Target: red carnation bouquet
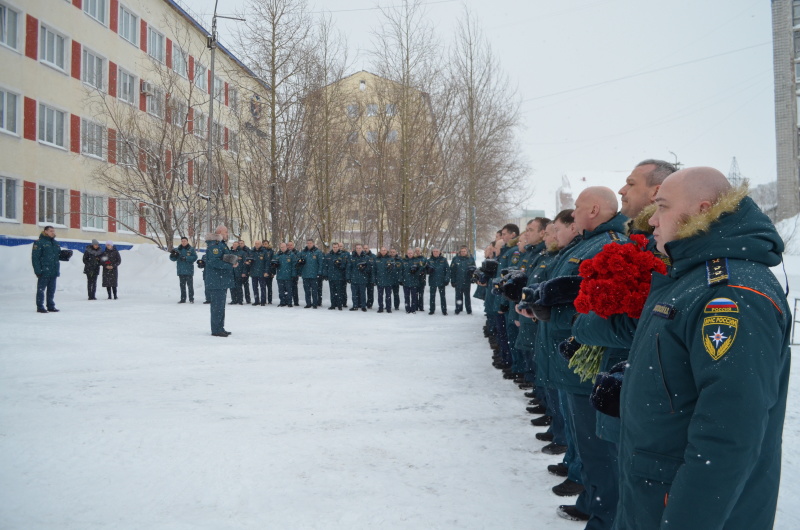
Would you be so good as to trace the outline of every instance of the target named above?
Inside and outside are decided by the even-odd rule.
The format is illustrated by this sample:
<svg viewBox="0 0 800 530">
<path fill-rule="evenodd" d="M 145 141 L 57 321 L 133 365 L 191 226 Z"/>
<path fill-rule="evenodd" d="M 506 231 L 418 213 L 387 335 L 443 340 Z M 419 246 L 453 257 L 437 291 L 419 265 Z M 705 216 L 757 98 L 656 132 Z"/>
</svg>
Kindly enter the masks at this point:
<svg viewBox="0 0 800 530">
<path fill-rule="evenodd" d="M 581 284 L 579 294 L 573 303 L 577 311 L 585 314 L 592 311 L 604 319 L 616 314 L 626 314 L 633 318 L 639 318 L 650 290 L 652 270 L 665 275 L 667 270 L 664 262 L 646 249 L 648 241 L 644 235 L 636 234 L 630 236 L 630 243 L 609 243 L 594 257 L 581 263 L 579 273 L 583 280 Z M 582 381 L 594 378 L 598 372 L 605 347 L 583 345 L 570 360 L 569 365 L 580 376 Z"/>
</svg>

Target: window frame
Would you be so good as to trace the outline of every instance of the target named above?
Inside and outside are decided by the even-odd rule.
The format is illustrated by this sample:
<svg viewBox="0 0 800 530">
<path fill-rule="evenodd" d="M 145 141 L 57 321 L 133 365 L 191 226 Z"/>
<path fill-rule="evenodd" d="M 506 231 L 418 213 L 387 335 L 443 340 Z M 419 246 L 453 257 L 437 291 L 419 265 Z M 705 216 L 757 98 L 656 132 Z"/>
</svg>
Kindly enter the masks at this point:
<svg viewBox="0 0 800 530">
<path fill-rule="evenodd" d="M 0 39 L 0 45 L 15 51 L 20 51 L 19 47 L 20 39 L 20 15 L 22 14 L 20 11 L 4 2 L 0 1 L 0 8 L 5 9 L 6 13 L 11 12 L 15 14 L 15 25 L 13 33 L 13 37 L 15 42 L 14 46 L 9 45 L 7 41 L 12 32 L 9 32 L 6 27 L 8 20 L 8 16 L 4 17 L 0 17 L 0 25 L 2 25 L 2 31 L 6 36 L 5 40 Z"/>
<path fill-rule="evenodd" d="M 107 0 L 82 0 L 82 9 L 85 14 L 96 21 L 105 26 L 107 25 L 108 13 L 108 4 Z M 90 12 L 86 7 L 90 5 L 94 5 L 96 10 L 97 6 L 102 6 L 103 14 L 103 18 L 98 18 L 95 14 Z"/>
<path fill-rule="evenodd" d="M 374 117 L 378 115 L 379 109 L 379 105 L 376 103 L 371 103 L 366 105 L 366 116 L 369 117 Z"/>
<path fill-rule="evenodd" d="M 208 68 L 200 62 L 195 61 L 194 68 L 194 79 L 192 80 L 194 84 L 198 89 L 202 90 L 204 94 L 208 94 Z M 198 74 L 202 70 L 202 75 Z"/>
<path fill-rule="evenodd" d="M 18 222 L 17 214 L 18 210 L 18 195 L 17 190 L 19 179 L 5 175 L 0 175 L 0 222 Z M 9 203 L 13 209 L 12 216 L 8 216 Z M 14 191 L 10 194 L 8 193 L 9 189 Z"/>
<path fill-rule="evenodd" d="M 81 55 L 81 80 L 84 84 L 105 92 L 108 59 L 89 48 L 82 46 Z M 88 74 L 87 70 L 90 62 L 89 57 L 93 57 L 95 82 L 99 81 L 99 86 L 89 79 L 87 79 Z M 96 71 L 98 63 L 100 67 L 99 75 Z"/>
<path fill-rule="evenodd" d="M 42 144 L 64 150 L 66 150 L 69 142 L 68 133 L 68 117 L 69 113 L 65 110 L 59 108 L 39 100 L 37 110 L 37 141 Z M 61 134 L 63 145 L 50 141 L 43 137 L 43 133 L 42 129 L 43 111 L 52 110 L 55 114 L 62 114 Z M 53 134 L 56 139 L 58 131 L 54 129 Z M 46 113 L 44 118 L 46 121 Z M 47 127 L 47 122 L 44 126 Z"/>
<path fill-rule="evenodd" d="M 117 199 L 117 232 L 129 233 L 131 234 L 136 232 L 126 227 L 126 225 L 138 228 L 139 216 L 139 207 L 137 203 L 130 199 Z"/>
<path fill-rule="evenodd" d="M 40 225 L 52 225 L 60 227 L 67 227 L 67 206 L 66 201 L 70 197 L 67 189 L 57 187 L 44 184 L 37 184 L 37 223 Z M 53 212 L 46 212 L 48 199 L 47 195 L 48 191 L 52 192 L 53 204 Z M 60 199 L 61 203 L 59 212 L 59 204 L 56 202 Z M 52 217 L 48 217 L 47 213 L 51 213 Z M 44 195 L 44 205 L 41 203 Z"/>
<path fill-rule="evenodd" d="M 14 136 L 19 137 L 20 100 L 21 100 L 22 95 L 12 90 L 10 90 L 1 85 L 0 86 L 0 104 L 2 107 L 2 116 L 0 116 L 0 132 Z M 11 130 L 6 127 L 7 115 L 7 109 L 11 107 L 7 104 L 9 94 L 14 96 L 15 102 L 13 107 L 14 109 L 14 130 Z"/>
<path fill-rule="evenodd" d="M 140 92 L 140 87 L 137 76 L 133 73 L 123 68 L 118 68 L 118 80 L 117 95 L 118 99 L 128 104 L 136 106 L 137 102 L 137 97 Z M 125 86 L 123 82 L 124 78 L 130 78 L 130 100 L 124 98 L 123 95 L 126 91 L 122 88 Z"/>
<path fill-rule="evenodd" d="M 57 30 L 53 27 L 39 20 L 39 37 L 38 48 L 39 62 L 45 65 L 55 69 L 66 74 L 66 66 L 69 62 L 68 54 L 69 52 L 69 37 L 65 34 Z M 46 55 L 47 50 L 46 41 L 48 34 L 53 34 L 55 38 L 60 38 L 62 43 L 61 60 L 63 64 L 59 64 L 50 60 Z M 54 50 L 54 54 L 58 55 L 58 50 Z"/>
<path fill-rule="evenodd" d="M 173 44 L 172 68 L 174 72 L 184 79 L 188 79 L 188 73 L 189 53 L 181 48 Z M 180 63 L 183 67 L 181 72 L 175 67 Z"/>
<path fill-rule="evenodd" d="M 157 30 L 152 26 L 148 24 L 147 29 L 147 55 L 162 64 L 166 64 L 166 38 L 164 34 Z M 154 46 L 154 37 L 160 38 L 156 42 L 160 42 L 160 46 Z M 155 50 L 159 50 L 159 55 L 155 55 Z"/>
<path fill-rule="evenodd" d="M 100 160 L 105 160 L 106 150 L 107 128 L 102 124 L 81 117 L 81 123 L 80 150 L 83 155 Z M 88 150 L 92 145 L 96 149 Z M 99 134 L 99 138 L 95 137 Z"/>
<path fill-rule="evenodd" d="M 107 213 L 107 203 L 106 198 L 100 195 L 92 195 L 85 192 L 81 194 L 81 228 L 84 230 L 106 232 L 106 226 L 105 220 Z M 90 205 L 90 201 L 92 213 L 89 213 Z"/>
<path fill-rule="evenodd" d="M 194 108 L 193 113 L 193 134 L 199 138 L 203 139 L 207 139 L 208 129 L 208 119 L 202 111 L 197 108 Z M 199 123 L 202 126 L 198 126 Z"/>
<path fill-rule="evenodd" d="M 138 168 L 138 144 L 134 140 L 126 139 L 124 135 L 118 134 L 117 136 L 116 149 L 116 156 L 117 166 Z"/>
<path fill-rule="evenodd" d="M 146 93 L 146 104 L 145 109 L 148 114 L 157 118 L 162 119 L 165 117 L 165 111 L 166 97 L 164 89 L 151 83 L 153 90 L 152 94 Z"/>
<path fill-rule="evenodd" d="M 131 44 L 137 47 L 139 46 L 139 23 L 140 19 L 139 15 L 124 5 L 120 4 L 119 7 L 118 30 L 119 36 Z M 133 18 L 132 31 L 133 40 L 129 39 L 123 31 L 123 28 L 127 28 L 127 24 L 123 21 L 127 18 L 124 15 L 126 12 L 130 18 Z"/>
</svg>

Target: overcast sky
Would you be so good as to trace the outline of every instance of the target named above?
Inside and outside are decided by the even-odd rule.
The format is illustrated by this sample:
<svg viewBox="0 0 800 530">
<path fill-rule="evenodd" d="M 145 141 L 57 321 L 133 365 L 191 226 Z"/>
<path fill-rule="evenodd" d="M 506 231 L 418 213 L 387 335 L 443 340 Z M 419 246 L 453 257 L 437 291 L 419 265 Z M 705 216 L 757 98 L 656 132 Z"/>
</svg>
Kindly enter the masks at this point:
<svg viewBox="0 0 800 530">
<path fill-rule="evenodd" d="M 776 179 L 770 3 L 763 0 L 558 0 L 430 0 L 424 6 L 444 46 L 449 45 L 454 24 L 465 4 L 476 16 L 522 101 L 521 151 L 531 168 L 531 184 L 537 194 L 529 206 L 535 208 L 539 199 L 551 204 L 551 195 L 565 174 L 575 179 L 583 173 L 627 171 L 644 158 L 675 160 L 671 152 L 686 166 L 709 165 L 727 173 L 735 156 L 742 174 L 756 184 Z M 380 13 L 374 0 L 326 0 L 309 3 L 316 12 L 330 12 L 336 25 L 345 32 L 356 57 L 352 70 L 370 69 L 369 57 L 362 51 L 371 47 L 371 30 L 379 26 Z M 191 0 L 190 6 L 209 28 L 214 0 Z M 245 9 L 249 0 L 219 0 L 218 14 L 228 14 Z M 220 22 L 220 41 L 231 44 L 225 24 Z M 380 6 L 396 5 L 400 0 L 380 0 Z"/>
</svg>

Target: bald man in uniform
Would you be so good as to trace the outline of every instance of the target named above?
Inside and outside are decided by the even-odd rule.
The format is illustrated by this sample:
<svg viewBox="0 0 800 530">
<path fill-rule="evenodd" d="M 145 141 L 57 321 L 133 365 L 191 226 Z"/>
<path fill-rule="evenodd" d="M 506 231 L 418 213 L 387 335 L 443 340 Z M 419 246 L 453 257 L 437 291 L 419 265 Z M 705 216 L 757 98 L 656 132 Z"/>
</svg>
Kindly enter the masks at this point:
<svg viewBox="0 0 800 530">
<path fill-rule="evenodd" d="M 747 529 L 773 528 L 780 479 L 781 443 L 789 379 L 791 315 L 783 290 L 769 268 L 781 264 L 784 244 L 771 222 L 747 194 L 747 185 L 733 189 L 723 174 L 713 168 L 699 167 L 681 170 L 666 178 L 656 195 L 657 212 L 650 219 L 658 249 L 669 256 L 673 265 L 666 276 L 655 275 L 630 351 L 629 365 L 623 383 L 620 407 L 622 423 L 619 448 L 620 498 L 616 528 Z"/>
</svg>

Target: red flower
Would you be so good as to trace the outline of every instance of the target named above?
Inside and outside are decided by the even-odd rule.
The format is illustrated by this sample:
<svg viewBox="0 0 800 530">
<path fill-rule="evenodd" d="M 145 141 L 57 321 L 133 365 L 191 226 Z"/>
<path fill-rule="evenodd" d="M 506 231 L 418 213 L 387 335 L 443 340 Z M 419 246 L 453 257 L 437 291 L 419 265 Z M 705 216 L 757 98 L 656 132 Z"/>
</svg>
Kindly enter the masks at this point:
<svg viewBox="0 0 800 530">
<path fill-rule="evenodd" d="M 634 318 L 639 318 L 650 288 L 652 270 L 666 275 L 666 264 L 646 249 L 648 239 L 641 234 L 630 235 L 630 242 L 625 244 L 613 243 L 606 244 L 600 252 L 592 258 L 580 263 L 579 274 L 583 279 L 578 297 L 574 300 L 577 312 L 586 313 L 593 311 L 604 319 L 614 314 L 626 314 Z"/>
</svg>

